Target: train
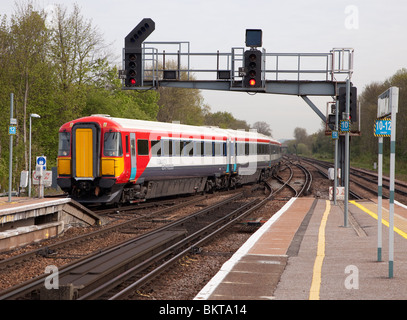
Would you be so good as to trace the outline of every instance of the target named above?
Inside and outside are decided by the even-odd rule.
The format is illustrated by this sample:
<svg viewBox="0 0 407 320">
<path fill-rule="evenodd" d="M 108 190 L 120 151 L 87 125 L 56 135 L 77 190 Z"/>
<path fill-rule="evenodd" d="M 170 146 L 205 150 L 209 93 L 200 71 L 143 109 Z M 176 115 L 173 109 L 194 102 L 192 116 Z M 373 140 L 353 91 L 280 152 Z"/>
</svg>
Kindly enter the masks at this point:
<svg viewBox="0 0 407 320">
<path fill-rule="evenodd" d="M 84 204 L 115 204 L 141 202 L 149 199 L 174 195 L 211 192 L 218 189 L 233 188 L 265 179 L 270 176 L 273 168 L 281 160 L 281 143 L 268 136 L 253 131 L 222 129 L 217 127 L 184 125 L 176 122 L 168 123 L 131 119 L 117 118 L 101 114 L 96 114 L 67 122 L 60 127 L 57 166 L 58 173 L 57 182 L 60 188 L 73 199 Z"/>
</svg>

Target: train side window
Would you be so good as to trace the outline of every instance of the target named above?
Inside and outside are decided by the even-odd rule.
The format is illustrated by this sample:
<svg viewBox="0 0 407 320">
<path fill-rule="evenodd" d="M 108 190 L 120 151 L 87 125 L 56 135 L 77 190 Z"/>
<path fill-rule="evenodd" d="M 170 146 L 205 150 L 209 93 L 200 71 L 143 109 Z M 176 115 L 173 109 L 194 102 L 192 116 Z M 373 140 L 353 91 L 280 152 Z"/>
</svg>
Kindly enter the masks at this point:
<svg viewBox="0 0 407 320">
<path fill-rule="evenodd" d="M 125 139 L 126 153 L 129 153 L 129 136 L 127 135 L 126 134 Z"/>
<path fill-rule="evenodd" d="M 180 141 L 180 156 L 184 156 L 185 154 L 185 148 L 186 142 L 184 141 Z"/>
<path fill-rule="evenodd" d="M 257 145 L 257 153 L 258 155 L 262 155 L 263 153 L 263 145 L 259 143 Z"/>
<path fill-rule="evenodd" d="M 177 140 L 173 140 L 172 143 L 173 147 L 173 151 L 172 155 L 175 156 L 179 156 L 181 155 L 180 150 L 181 152 L 180 147 L 181 141 Z"/>
<path fill-rule="evenodd" d="M 223 156 L 227 156 L 227 145 L 225 141 L 223 144 Z"/>
<path fill-rule="evenodd" d="M 193 156 L 193 141 L 181 141 L 181 156 Z"/>
<path fill-rule="evenodd" d="M 263 155 L 265 154 L 265 145 L 263 144 L 258 144 L 258 154 Z"/>
<path fill-rule="evenodd" d="M 59 141 L 58 156 L 66 156 L 70 154 L 70 133 L 68 132 L 60 132 L 59 135 Z"/>
<path fill-rule="evenodd" d="M 159 140 L 151 140 L 151 152 L 152 156 L 161 156 L 161 144 Z"/>
<path fill-rule="evenodd" d="M 221 150 L 222 152 L 221 147 L 222 147 L 221 143 L 217 142 L 215 144 L 215 151 L 214 155 L 217 156 L 218 156 L 222 155 Z"/>
<path fill-rule="evenodd" d="M 162 155 L 165 156 L 171 156 L 172 154 L 172 140 L 163 140 L 163 146 Z"/>
<path fill-rule="evenodd" d="M 121 136 L 119 132 L 106 132 L 104 135 L 104 155 L 107 156 L 122 156 L 123 154 Z"/>
<path fill-rule="evenodd" d="M 199 156 L 204 156 L 204 142 L 202 141 L 200 142 L 196 142 L 196 147 L 195 145 L 196 151 L 196 155 Z"/>
<path fill-rule="evenodd" d="M 244 143 L 237 143 L 237 147 L 236 156 L 237 154 L 239 156 L 244 155 Z"/>
<path fill-rule="evenodd" d="M 212 143 L 210 142 L 204 142 L 205 150 L 204 149 L 205 156 L 212 156 Z"/>
<path fill-rule="evenodd" d="M 138 155 L 148 155 L 149 153 L 148 144 L 148 140 L 140 139 L 137 140 L 137 145 Z"/>
<path fill-rule="evenodd" d="M 192 141 L 187 141 L 185 146 L 186 150 L 186 155 L 189 156 L 193 156 L 194 154 L 194 142 Z"/>
</svg>

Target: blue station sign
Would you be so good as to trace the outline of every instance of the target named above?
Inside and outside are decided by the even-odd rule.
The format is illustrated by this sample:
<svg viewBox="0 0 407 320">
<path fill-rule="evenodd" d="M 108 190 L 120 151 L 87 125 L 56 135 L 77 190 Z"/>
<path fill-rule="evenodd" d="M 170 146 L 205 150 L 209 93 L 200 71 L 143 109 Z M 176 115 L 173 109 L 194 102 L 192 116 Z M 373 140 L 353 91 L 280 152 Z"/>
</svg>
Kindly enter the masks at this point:
<svg viewBox="0 0 407 320">
<path fill-rule="evenodd" d="M 391 135 L 391 119 L 385 118 L 387 119 L 381 119 L 375 120 L 374 127 L 374 135 L 380 137 L 390 137 Z"/>
<path fill-rule="evenodd" d="M 15 126 L 10 125 L 9 128 L 9 135 L 15 135 L 16 133 L 17 127 Z"/>
<path fill-rule="evenodd" d="M 343 132 L 349 132 L 350 130 L 350 121 L 348 120 L 340 120 L 340 131 Z"/>
</svg>

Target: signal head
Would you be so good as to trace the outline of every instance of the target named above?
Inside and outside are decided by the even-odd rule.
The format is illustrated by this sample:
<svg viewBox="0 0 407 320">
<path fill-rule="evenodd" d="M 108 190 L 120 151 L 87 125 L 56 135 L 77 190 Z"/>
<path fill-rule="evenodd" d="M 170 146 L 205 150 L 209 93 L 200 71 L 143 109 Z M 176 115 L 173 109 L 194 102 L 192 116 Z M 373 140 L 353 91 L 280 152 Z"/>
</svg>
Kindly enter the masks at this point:
<svg viewBox="0 0 407 320">
<path fill-rule="evenodd" d="M 261 67 L 262 61 L 262 55 L 261 51 L 252 49 L 244 52 L 244 66 L 246 70 L 246 74 L 244 75 L 243 82 L 243 86 L 249 88 L 261 88 L 261 78 L 262 72 Z"/>
<path fill-rule="evenodd" d="M 138 62 L 141 61 L 141 50 L 135 49 L 129 49 L 125 54 L 125 59 L 126 77 L 125 86 L 130 87 L 140 86 L 142 82 L 141 77 L 141 64 Z"/>
</svg>

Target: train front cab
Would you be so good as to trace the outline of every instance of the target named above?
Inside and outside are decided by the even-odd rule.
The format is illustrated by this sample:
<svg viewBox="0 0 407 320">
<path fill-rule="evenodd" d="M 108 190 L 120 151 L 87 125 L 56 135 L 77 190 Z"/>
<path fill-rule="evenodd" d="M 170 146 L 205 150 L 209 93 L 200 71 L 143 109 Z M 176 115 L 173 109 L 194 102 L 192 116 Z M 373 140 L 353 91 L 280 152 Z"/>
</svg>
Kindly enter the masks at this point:
<svg viewBox="0 0 407 320">
<path fill-rule="evenodd" d="M 79 122 L 72 125 L 70 131 L 67 129 L 62 130 L 59 134 L 58 173 L 58 184 L 62 190 L 71 194 L 73 198 L 81 202 L 114 202 L 120 196 L 121 188 L 116 183 L 118 179 L 122 174 L 124 170 L 124 157 L 123 153 L 121 133 L 113 129 L 107 129 L 103 133 L 98 122 Z"/>
</svg>

